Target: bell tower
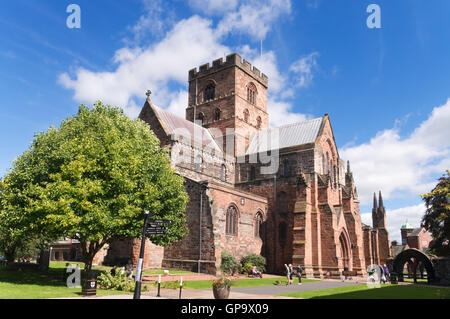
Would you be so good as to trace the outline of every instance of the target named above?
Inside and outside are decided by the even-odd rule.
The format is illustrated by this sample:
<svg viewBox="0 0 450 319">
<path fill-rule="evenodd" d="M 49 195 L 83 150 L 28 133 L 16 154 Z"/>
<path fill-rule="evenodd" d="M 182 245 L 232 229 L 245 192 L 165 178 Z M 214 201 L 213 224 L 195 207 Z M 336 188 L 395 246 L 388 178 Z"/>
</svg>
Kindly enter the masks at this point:
<svg viewBox="0 0 450 319">
<path fill-rule="evenodd" d="M 189 99 L 186 111 L 186 119 L 197 123 L 208 129 L 216 139 L 222 137 L 221 145 L 228 154 L 236 156 L 243 155 L 248 146 L 250 137 L 259 130 L 268 128 L 267 98 L 268 78 L 244 59 L 243 62 L 240 55 L 234 53 L 227 56 L 225 63 L 222 58 L 213 61 L 212 66 L 208 64 L 200 66 L 198 72 L 196 68 L 189 71 Z"/>
</svg>

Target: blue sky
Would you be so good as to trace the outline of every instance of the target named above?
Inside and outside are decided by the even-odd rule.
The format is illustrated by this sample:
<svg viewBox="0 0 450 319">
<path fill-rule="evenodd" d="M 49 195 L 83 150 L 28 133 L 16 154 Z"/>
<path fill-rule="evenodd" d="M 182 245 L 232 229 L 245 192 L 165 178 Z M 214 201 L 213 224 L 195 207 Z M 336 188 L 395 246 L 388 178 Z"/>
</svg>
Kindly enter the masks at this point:
<svg viewBox="0 0 450 319">
<path fill-rule="evenodd" d="M 418 194 L 429 191 L 446 169 L 450 168 L 450 18 L 450 1 L 434 0 L 432 6 L 425 0 L 370 1 L 280 0 L 207 0 L 169 1 L 131 0 L 127 2 L 95 0 L 48 1 L 18 0 L 0 2 L 0 177 L 7 171 L 15 157 L 27 149 L 35 132 L 43 131 L 75 113 L 80 103 L 90 105 L 97 99 L 123 107 L 129 116 L 135 117 L 143 103 L 146 89 L 153 89 L 152 99 L 156 104 L 182 116 L 187 103 L 187 70 L 236 51 L 269 76 L 269 111 L 272 127 L 329 114 L 342 159 L 350 161 L 357 183 L 363 213 L 370 212 L 372 193 L 382 189 L 392 238 L 398 238 L 398 227 L 406 220 L 417 226 L 423 211 L 423 204 Z M 73 2 L 81 7 L 81 29 L 68 29 L 66 8 Z M 365 10 L 370 3 L 377 3 L 381 10 L 381 29 L 368 29 L 366 22 L 369 15 Z M 370 224 L 370 215 L 363 214 L 363 220 Z"/>
</svg>

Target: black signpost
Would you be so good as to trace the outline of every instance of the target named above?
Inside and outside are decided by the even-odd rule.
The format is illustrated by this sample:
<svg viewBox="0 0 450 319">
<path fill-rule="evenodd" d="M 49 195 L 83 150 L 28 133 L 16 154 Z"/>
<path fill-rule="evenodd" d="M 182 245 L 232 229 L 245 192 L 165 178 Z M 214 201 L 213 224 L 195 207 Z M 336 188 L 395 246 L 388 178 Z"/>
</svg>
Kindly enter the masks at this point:
<svg viewBox="0 0 450 319">
<path fill-rule="evenodd" d="M 146 236 L 155 235 L 160 235 L 165 234 L 169 227 L 173 222 L 169 220 L 153 219 L 148 219 L 149 215 L 149 211 L 145 211 L 145 219 L 144 223 L 143 234 L 141 244 L 140 255 L 136 270 L 136 277 L 135 279 L 136 283 L 135 288 L 134 295 L 133 299 L 140 299 L 142 279 L 143 260 L 145 248 L 145 242 Z"/>
</svg>

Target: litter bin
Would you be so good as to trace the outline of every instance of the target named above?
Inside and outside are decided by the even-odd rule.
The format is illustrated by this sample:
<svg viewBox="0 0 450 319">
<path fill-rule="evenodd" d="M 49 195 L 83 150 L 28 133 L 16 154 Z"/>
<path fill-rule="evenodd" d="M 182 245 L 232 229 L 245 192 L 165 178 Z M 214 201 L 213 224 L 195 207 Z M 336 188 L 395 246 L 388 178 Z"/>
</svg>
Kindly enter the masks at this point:
<svg viewBox="0 0 450 319">
<path fill-rule="evenodd" d="M 93 272 L 89 272 L 83 281 L 82 288 L 82 295 L 85 296 L 94 296 L 96 295 L 97 285 L 97 274 Z"/>
<path fill-rule="evenodd" d="M 391 284 L 398 284 L 398 277 L 397 273 L 394 272 L 390 274 L 390 280 Z"/>
</svg>

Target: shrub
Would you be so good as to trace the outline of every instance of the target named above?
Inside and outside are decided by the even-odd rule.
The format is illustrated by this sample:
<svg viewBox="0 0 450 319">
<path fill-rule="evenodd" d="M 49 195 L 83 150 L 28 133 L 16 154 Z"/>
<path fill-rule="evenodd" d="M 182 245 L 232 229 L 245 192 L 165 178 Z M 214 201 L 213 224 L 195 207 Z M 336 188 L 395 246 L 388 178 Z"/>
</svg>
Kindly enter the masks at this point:
<svg viewBox="0 0 450 319">
<path fill-rule="evenodd" d="M 257 269 L 262 272 L 265 272 L 266 259 L 262 256 L 254 254 L 249 254 L 251 255 L 244 256 L 241 260 L 241 264 L 244 265 L 244 269 L 246 264 L 251 264 L 252 266 L 256 266 Z"/>
<path fill-rule="evenodd" d="M 107 272 L 102 272 L 97 280 L 99 288 L 104 289 L 109 289 L 123 291 L 130 292 L 134 291 L 135 287 L 135 281 L 129 278 L 124 274 L 117 274 L 114 276 Z"/>
<path fill-rule="evenodd" d="M 212 286 L 215 288 L 220 288 L 225 287 L 229 288 L 230 287 L 236 283 L 237 282 L 228 278 L 222 277 L 213 281 Z"/>
<path fill-rule="evenodd" d="M 248 262 L 249 263 L 245 263 L 242 268 L 243 272 L 243 273 L 247 274 L 250 273 L 253 267 L 253 264 Z"/>
<path fill-rule="evenodd" d="M 233 274 L 240 271 L 240 265 L 235 259 L 233 256 L 225 252 L 222 252 L 221 259 L 222 257 L 221 267 L 220 267 L 223 273 L 229 275 L 235 275 Z"/>
</svg>

